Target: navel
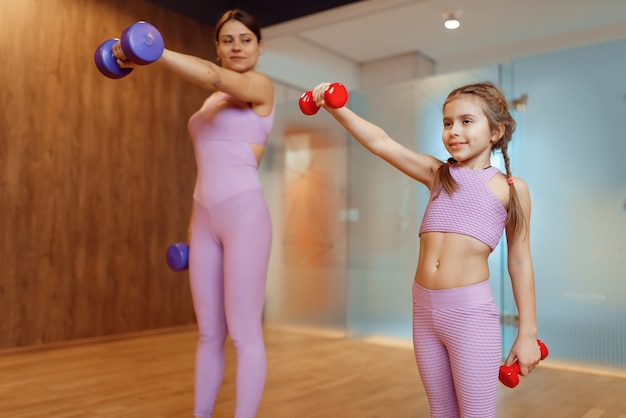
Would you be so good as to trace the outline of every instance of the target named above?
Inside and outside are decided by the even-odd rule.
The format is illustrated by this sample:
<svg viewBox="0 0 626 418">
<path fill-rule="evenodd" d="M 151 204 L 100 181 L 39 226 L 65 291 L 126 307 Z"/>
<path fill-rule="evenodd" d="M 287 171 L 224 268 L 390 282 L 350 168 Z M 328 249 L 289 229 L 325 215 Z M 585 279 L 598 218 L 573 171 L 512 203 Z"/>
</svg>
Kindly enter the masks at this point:
<svg viewBox="0 0 626 418">
<path fill-rule="evenodd" d="M 439 268 L 440 264 L 439 260 L 437 260 L 436 263 L 435 267 L 438 268 Z"/>
</svg>

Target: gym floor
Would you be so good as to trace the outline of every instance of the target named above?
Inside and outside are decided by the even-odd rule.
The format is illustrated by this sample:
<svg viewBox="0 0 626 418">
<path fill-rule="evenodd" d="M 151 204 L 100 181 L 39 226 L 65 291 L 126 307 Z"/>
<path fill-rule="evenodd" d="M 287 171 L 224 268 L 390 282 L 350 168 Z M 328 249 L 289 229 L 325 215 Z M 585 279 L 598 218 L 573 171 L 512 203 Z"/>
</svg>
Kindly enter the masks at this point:
<svg viewBox="0 0 626 418">
<path fill-rule="evenodd" d="M 193 397 L 193 364 L 197 334 L 195 328 L 186 327 L 106 340 L 95 340 L 61 345 L 46 349 L 0 350 L 0 416 L 14 418 L 47 417 L 51 418 L 132 417 L 143 416 L 175 418 L 191 416 Z M 258 418 L 411 418 L 428 416 L 428 405 L 410 347 L 370 341 L 351 340 L 323 334 L 267 327 L 265 331 L 268 360 L 268 379 Z M 562 418 L 626 418 L 626 379 L 559 370 L 540 366 L 512 390 L 501 385 L 498 402 L 498 417 L 515 418 L 539 417 Z M 234 407 L 234 352 L 229 342 L 227 353 L 227 366 L 223 385 L 218 397 L 215 417 L 233 416 Z"/>
</svg>

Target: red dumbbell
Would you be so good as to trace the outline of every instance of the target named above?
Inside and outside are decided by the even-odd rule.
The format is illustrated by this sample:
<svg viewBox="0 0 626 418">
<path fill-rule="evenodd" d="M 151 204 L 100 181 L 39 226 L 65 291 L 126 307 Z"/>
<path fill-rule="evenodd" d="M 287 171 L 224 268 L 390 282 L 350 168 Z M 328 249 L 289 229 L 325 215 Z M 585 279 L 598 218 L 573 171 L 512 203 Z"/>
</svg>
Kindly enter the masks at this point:
<svg viewBox="0 0 626 418">
<path fill-rule="evenodd" d="M 519 365 L 516 360 L 511 366 L 506 366 L 504 365 L 500 366 L 499 375 L 499 379 L 501 383 L 510 388 L 514 388 L 519 382 L 519 376 L 520 372 Z M 545 344 L 541 341 L 537 340 L 538 346 L 539 344 L 541 354 L 540 359 L 543 360 L 548 356 L 548 350 Z"/>
<path fill-rule="evenodd" d="M 329 85 L 329 86 L 324 93 L 324 100 L 331 108 L 338 108 L 342 107 L 347 103 L 348 97 L 348 93 L 346 87 L 342 84 L 337 82 Z M 302 112 L 306 115 L 315 115 L 319 110 L 319 108 L 313 99 L 312 95 L 312 91 L 307 91 L 299 98 L 299 106 Z"/>
</svg>

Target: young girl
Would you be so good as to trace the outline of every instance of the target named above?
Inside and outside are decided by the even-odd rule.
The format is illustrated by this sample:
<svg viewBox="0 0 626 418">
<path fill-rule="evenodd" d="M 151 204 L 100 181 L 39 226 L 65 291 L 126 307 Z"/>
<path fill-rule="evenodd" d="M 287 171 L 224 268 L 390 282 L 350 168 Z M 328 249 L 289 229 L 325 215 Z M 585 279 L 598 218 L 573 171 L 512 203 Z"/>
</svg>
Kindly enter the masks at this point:
<svg viewBox="0 0 626 418">
<path fill-rule="evenodd" d="M 190 231 L 189 271 L 195 311 L 200 333 L 196 357 L 195 396 L 195 417 L 212 417 L 214 403 L 223 378 L 224 366 L 224 347 L 227 335 L 231 337 L 237 356 L 235 418 L 255 418 L 263 392 L 266 376 L 266 359 L 262 328 L 262 314 L 265 297 L 266 278 L 272 237 L 269 211 L 265 201 L 257 171 L 274 119 L 274 87 L 270 78 L 255 70 L 263 45 L 259 24 L 252 15 L 234 8 L 224 13 L 215 26 L 215 43 L 217 55 L 221 65 L 202 59 L 166 49 L 157 62 L 178 76 L 212 92 L 201 107 L 189 120 L 188 127 L 194 143 L 198 173 L 195 190 Z M 113 48 L 119 67 L 131 67 L 118 42 Z"/>
<path fill-rule="evenodd" d="M 495 249 L 505 229 L 508 248 L 508 266 L 519 317 L 518 335 L 505 362 L 508 366 L 518 360 L 522 376 L 530 373 L 540 360 L 535 312 L 534 277 L 529 243 L 530 197 L 526 182 L 511 176 L 507 148 L 516 125 L 508 110 L 507 100 L 492 83 L 477 83 L 457 88 L 448 95 L 443 107 L 443 144 L 452 157 L 445 163 L 433 157 L 406 148 L 391 138 L 379 127 L 363 119 L 345 107 L 335 109 L 324 104 L 324 93 L 329 84 L 323 82 L 312 91 L 316 105 L 323 107 L 364 147 L 428 188 L 431 195 L 419 233 L 420 247 L 418 263 L 413 285 L 413 338 L 416 361 L 428 397 L 432 418 L 484 418 L 495 417 L 501 347 L 499 315 L 489 284 L 488 256 Z M 490 155 L 499 149 L 504 157 L 506 175 L 490 165 Z"/>
</svg>

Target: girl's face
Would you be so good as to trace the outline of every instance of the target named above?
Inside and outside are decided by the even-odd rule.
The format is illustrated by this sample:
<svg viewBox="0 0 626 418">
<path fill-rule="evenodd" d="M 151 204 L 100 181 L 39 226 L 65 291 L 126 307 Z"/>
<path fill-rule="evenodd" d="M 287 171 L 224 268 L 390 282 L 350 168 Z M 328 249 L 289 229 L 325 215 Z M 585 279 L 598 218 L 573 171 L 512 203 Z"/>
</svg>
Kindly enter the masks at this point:
<svg viewBox="0 0 626 418">
<path fill-rule="evenodd" d="M 443 128 L 442 139 L 445 147 L 452 157 L 463 166 L 474 169 L 482 169 L 490 165 L 490 157 L 492 146 L 502 135 L 492 131 L 482 106 L 482 99 L 468 95 L 463 95 L 447 103 L 443 110 Z"/>
<path fill-rule="evenodd" d="M 228 20 L 221 28 L 216 45 L 216 52 L 224 68 L 243 73 L 254 69 L 262 50 L 263 43 L 258 41 L 256 35 L 242 23 L 237 20 Z"/>
</svg>

